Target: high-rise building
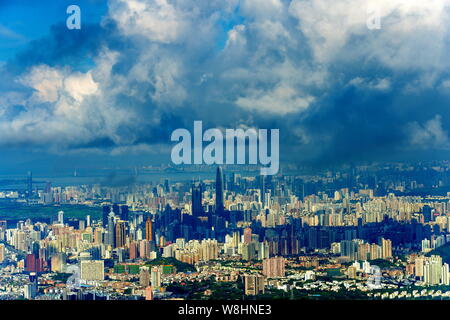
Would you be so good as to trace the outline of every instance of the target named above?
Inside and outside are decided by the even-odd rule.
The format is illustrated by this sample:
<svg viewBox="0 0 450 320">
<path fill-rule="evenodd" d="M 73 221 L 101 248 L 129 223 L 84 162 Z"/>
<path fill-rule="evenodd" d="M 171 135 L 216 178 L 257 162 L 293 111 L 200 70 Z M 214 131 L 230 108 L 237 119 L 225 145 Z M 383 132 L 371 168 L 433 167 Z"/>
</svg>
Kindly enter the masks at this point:
<svg viewBox="0 0 450 320">
<path fill-rule="evenodd" d="M 202 188 L 200 184 L 193 184 L 192 187 L 192 215 L 195 217 L 202 216 L 203 212 L 202 203 Z"/>
<path fill-rule="evenodd" d="M 243 238 L 243 242 L 247 244 L 251 243 L 252 241 L 252 229 L 248 227 L 244 229 Z"/>
<path fill-rule="evenodd" d="M 108 226 L 107 230 L 108 230 L 107 244 L 113 246 L 111 247 L 115 247 L 115 217 L 114 212 L 111 211 L 108 217 Z"/>
<path fill-rule="evenodd" d="M 285 275 L 285 259 L 282 257 L 275 257 L 263 260 L 263 275 L 267 277 L 268 278 L 273 278 L 284 277 Z"/>
<path fill-rule="evenodd" d="M 148 216 L 146 223 L 145 232 L 146 230 L 146 240 L 149 241 L 153 241 L 153 227 L 152 220 Z"/>
<path fill-rule="evenodd" d="M 62 224 L 63 226 L 64 222 L 64 213 L 63 211 L 59 211 L 58 214 L 58 224 Z"/>
<path fill-rule="evenodd" d="M 37 276 L 35 272 L 31 272 L 29 276 L 29 284 L 25 285 L 24 292 L 24 297 L 27 299 L 33 299 L 37 296 L 38 292 L 38 281 Z"/>
<path fill-rule="evenodd" d="M 386 259 L 392 257 L 392 244 L 391 240 L 382 238 L 381 240 L 382 244 L 382 259 Z"/>
<path fill-rule="evenodd" d="M 161 285 L 161 271 L 160 267 L 156 266 L 153 266 L 151 270 L 151 286 L 156 289 L 159 289 Z"/>
<path fill-rule="evenodd" d="M 109 214 L 111 211 L 111 207 L 108 205 L 104 205 L 102 211 L 102 223 L 104 228 L 106 228 L 107 224 L 108 224 L 108 220 Z"/>
<path fill-rule="evenodd" d="M 264 276 L 263 276 L 259 274 L 246 274 L 245 276 L 244 274 L 245 295 L 257 295 L 260 293 L 264 293 L 265 286 L 264 281 Z"/>
<path fill-rule="evenodd" d="M 124 221 L 119 221 L 116 223 L 115 230 L 116 234 L 115 235 L 115 247 L 116 247 L 120 248 L 125 246 L 126 242 L 126 222 Z"/>
<path fill-rule="evenodd" d="M 0 244 L 0 263 L 2 263 L 5 259 L 5 253 L 6 253 L 4 244 Z"/>
<path fill-rule="evenodd" d="M 112 210 L 116 216 L 120 216 L 120 208 L 118 204 L 113 204 L 112 206 Z"/>
<path fill-rule="evenodd" d="M 120 208 L 120 216 L 121 220 L 126 221 L 130 220 L 129 219 L 129 209 L 127 205 L 122 205 Z"/>
<path fill-rule="evenodd" d="M 224 196 L 223 191 L 224 193 L 223 175 L 222 168 L 218 166 L 216 173 L 216 191 L 215 189 L 216 195 L 215 193 L 216 199 L 215 198 L 216 203 L 216 213 L 220 214 L 224 212 Z"/>
<path fill-rule="evenodd" d="M 139 285 L 144 287 L 148 287 L 150 284 L 150 276 L 149 267 L 144 266 L 140 268 L 139 281 Z"/>
<path fill-rule="evenodd" d="M 33 194 L 32 177 L 32 172 L 30 171 L 28 172 L 27 181 L 27 194 L 28 198 L 31 198 Z"/>
</svg>

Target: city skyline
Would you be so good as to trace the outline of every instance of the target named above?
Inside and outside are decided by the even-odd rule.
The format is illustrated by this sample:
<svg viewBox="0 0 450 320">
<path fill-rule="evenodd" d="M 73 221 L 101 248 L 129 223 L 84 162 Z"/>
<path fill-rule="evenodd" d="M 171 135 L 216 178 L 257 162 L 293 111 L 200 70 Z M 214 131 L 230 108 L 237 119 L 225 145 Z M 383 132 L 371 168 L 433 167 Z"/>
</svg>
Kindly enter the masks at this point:
<svg viewBox="0 0 450 320">
<path fill-rule="evenodd" d="M 170 133 L 179 128 L 191 128 L 193 121 L 203 121 L 205 128 L 259 128 L 280 130 L 280 162 L 322 166 L 345 164 L 351 162 L 397 160 L 441 160 L 449 157 L 448 82 L 447 75 L 448 63 L 442 54 L 447 48 L 446 33 L 450 19 L 446 10 L 448 1 L 380 1 L 364 0 L 362 5 L 355 6 L 353 1 L 342 0 L 339 8 L 331 9 L 331 0 L 305 1 L 300 0 L 199 2 L 117 0 L 105 1 L 88 0 L 78 1 L 81 17 L 81 28 L 72 30 L 66 26 L 68 1 L 45 1 L 0 2 L 0 67 L 5 80 L 0 87 L 1 103 L 0 150 L 9 156 L 0 158 L 0 166 L 6 173 L 24 170 L 71 170 L 75 167 L 97 169 L 105 165 L 116 166 L 170 163 Z M 369 28 L 373 12 L 379 12 L 380 28 Z"/>
<path fill-rule="evenodd" d="M 170 300 L 164 313 L 211 318 L 215 316 L 278 315 L 280 302 L 299 309 L 302 301 L 350 301 L 348 311 L 359 301 L 450 300 L 450 63 L 446 53 L 450 50 L 450 0 L 36 0 L 0 1 L 0 245 L 0 306 L 5 300 L 70 301 L 153 301 L 154 306 Z M 314 310 L 341 310 L 315 305 Z"/>
</svg>

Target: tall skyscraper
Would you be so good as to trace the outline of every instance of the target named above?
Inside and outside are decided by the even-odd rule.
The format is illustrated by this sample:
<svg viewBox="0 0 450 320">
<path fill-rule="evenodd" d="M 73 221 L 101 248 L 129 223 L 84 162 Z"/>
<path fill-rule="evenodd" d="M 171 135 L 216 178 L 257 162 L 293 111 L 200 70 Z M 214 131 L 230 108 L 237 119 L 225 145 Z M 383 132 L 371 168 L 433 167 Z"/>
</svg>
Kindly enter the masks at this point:
<svg viewBox="0 0 450 320">
<path fill-rule="evenodd" d="M 202 201 L 202 188 L 200 184 L 193 184 L 192 187 L 192 213 L 194 217 L 197 217 L 202 215 L 203 214 Z"/>
<path fill-rule="evenodd" d="M 108 228 L 107 226 L 108 234 L 108 243 L 106 244 L 113 246 L 111 247 L 115 247 L 115 217 L 114 212 L 111 211 L 109 214 L 108 219 Z"/>
<path fill-rule="evenodd" d="M 223 181 L 223 175 L 222 168 L 218 166 L 216 173 L 216 213 L 220 213 L 219 214 L 224 212 L 224 197 L 223 192 L 224 188 Z"/>
<path fill-rule="evenodd" d="M 113 204 L 112 208 L 112 212 L 113 211 L 115 215 L 120 216 L 120 208 L 118 204 Z"/>
<path fill-rule="evenodd" d="M 120 216 L 121 220 L 126 221 L 128 221 L 129 217 L 129 209 L 127 205 L 122 205 L 120 208 Z"/>
<path fill-rule="evenodd" d="M 111 211 L 111 209 L 109 205 L 105 205 L 103 206 L 102 215 L 102 220 L 103 226 L 105 229 L 108 223 L 108 218 L 109 214 Z"/>
<path fill-rule="evenodd" d="M 32 172 L 30 171 L 28 172 L 27 181 L 27 191 L 28 195 L 27 193 L 28 198 L 31 198 L 32 196 L 33 191 L 32 188 Z"/>
<path fill-rule="evenodd" d="M 424 205 L 422 209 L 422 211 L 424 218 L 424 222 L 428 223 L 428 222 L 432 221 L 432 210 L 430 206 L 426 205 Z"/>
<path fill-rule="evenodd" d="M 145 226 L 146 235 L 146 240 L 149 241 L 153 241 L 153 227 L 152 222 L 150 218 L 149 216 L 146 222 L 146 228 Z"/>
<path fill-rule="evenodd" d="M 126 242 L 126 225 L 125 221 L 117 221 L 115 229 L 116 235 L 115 239 L 116 239 L 115 247 L 116 247 L 120 248 L 125 246 Z"/>
</svg>

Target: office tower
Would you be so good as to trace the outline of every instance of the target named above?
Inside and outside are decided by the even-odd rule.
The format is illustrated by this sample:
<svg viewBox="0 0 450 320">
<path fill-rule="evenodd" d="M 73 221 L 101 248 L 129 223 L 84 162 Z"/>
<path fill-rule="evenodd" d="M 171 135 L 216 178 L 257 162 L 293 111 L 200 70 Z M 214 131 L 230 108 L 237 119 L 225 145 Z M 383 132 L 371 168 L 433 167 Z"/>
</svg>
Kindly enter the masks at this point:
<svg viewBox="0 0 450 320">
<path fill-rule="evenodd" d="M 104 261 L 102 260 L 85 260 L 87 261 L 82 261 L 80 262 L 81 266 L 81 279 L 84 280 L 91 281 L 95 281 L 104 280 Z"/>
<path fill-rule="evenodd" d="M 108 239 L 107 244 L 113 246 L 111 247 L 115 247 L 115 216 L 113 212 L 111 211 L 108 217 Z"/>
<path fill-rule="evenodd" d="M 146 222 L 146 226 L 145 228 L 146 234 L 146 240 L 149 241 L 153 241 L 153 228 L 152 221 L 149 216 Z"/>
<path fill-rule="evenodd" d="M 63 211 L 59 211 L 58 214 L 58 224 L 62 224 L 63 226 L 64 222 L 64 213 Z"/>
<path fill-rule="evenodd" d="M 215 193 L 216 191 L 216 213 L 220 214 L 224 212 L 224 198 L 223 191 L 224 187 L 223 182 L 223 175 L 222 168 L 218 166 L 216 173 L 216 188 Z"/>
<path fill-rule="evenodd" d="M 107 224 L 108 224 L 108 220 L 109 214 L 111 211 L 111 207 L 108 205 L 104 205 L 102 211 L 102 223 L 104 228 L 106 228 Z"/>
<path fill-rule="evenodd" d="M 140 268 L 139 281 L 139 285 L 144 287 L 148 287 L 150 284 L 150 275 L 149 268 L 145 266 L 144 266 Z"/>
<path fill-rule="evenodd" d="M 154 266 L 156 267 L 152 267 L 151 272 L 151 286 L 156 289 L 159 289 L 161 285 L 161 272 L 160 267 Z"/>
<path fill-rule="evenodd" d="M 112 206 L 112 210 L 116 216 L 120 216 L 120 208 L 118 204 L 113 204 Z"/>
<path fill-rule="evenodd" d="M 5 261 L 5 256 L 6 252 L 4 244 L 0 244 L 0 263 L 3 263 L 4 259 Z"/>
<path fill-rule="evenodd" d="M 91 226 L 91 219 L 90 215 L 87 215 L 86 218 L 86 226 L 89 227 Z"/>
<path fill-rule="evenodd" d="M 130 220 L 129 219 L 129 207 L 126 205 L 122 205 L 120 208 L 121 214 L 120 212 L 120 216 L 121 220 L 126 221 Z"/>
<path fill-rule="evenodd" d="M 244 274 L 245 295 L 257 295 L 264 292 L 265 287 L 264 282 L 264 276 L 263 276 L 259 274 L 246 274 L 245 276 Z"/>
<path fill-rule="evenodd" d="M 202 188 L 200 184 L 193 184 L 192 187 L 192 215 L 195 217 L 202 216 L 203 212 L 202 203 Z"/>
<path fill-rule="evenodd" d="M 432 221 L 432 210 L 430 206 L 426 205 L 424 205 L 422 209 L 423 217 L 424 215 L 424 222 L 427 223 L 431 221 Z"/>
<path fill-rule="evenodd" d="M 265 200 L 265 191 L 266 193 L 265 186 L 265 177 L 264 175 L 260 175 L 259 177 L 258 175 L 258 179 L 260 194 L 260 200 L 264 208 Z"/>
<path fill-rule="evenodd" d="M 265 259 L 263 262 L 263 275 L 267 277 L 268 278 L 273 278 L 284 277 L 285 275 L 285 259 L 282 257 L 272 257 L 274 258 Z"/>
<path fill-rule="evenodd" d="M 251 243 L 252 241 L 252 232 L 251 228 L 248 227 L 244 229 L 243 240 L 244 243 L 247 244 Z"/>
<path fill-rule="evenodd" d="M 124 247 L 126 243 L 126 225 L 125 221 L 119 221 L 116 223 L 115 230 L 116 234 L 115 235 L 115 247 L 120 248 Z"/>
<path fill-rule="evenodd" d="M 32 172 L 30 171 L 28 172 L 27 181 L 27 194 L 28 198 L 31 198 L 33 193 L 32 186 Z"/>
</svg>

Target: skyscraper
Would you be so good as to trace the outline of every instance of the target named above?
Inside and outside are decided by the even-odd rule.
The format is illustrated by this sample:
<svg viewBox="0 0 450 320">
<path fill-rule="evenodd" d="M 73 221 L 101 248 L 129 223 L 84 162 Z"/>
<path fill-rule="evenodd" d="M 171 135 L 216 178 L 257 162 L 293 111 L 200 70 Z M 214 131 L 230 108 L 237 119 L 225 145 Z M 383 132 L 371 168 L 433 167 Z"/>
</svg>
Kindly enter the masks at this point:
<svg viewBox="0 0 450 320">
<path fill-rule="evenodd" d="M 149 216 L 146 222 L 146 228 L 145 226 L 146 235 L 146 240 L 149 241 L 153 241 L 153 227 L 152 222 L 150 218 Z"/>
<path fill-rule="evenodd" d="M 109 205 L 104 205 L 103 207 L 102 216 L 102 220 L 103 226 L 105 229 L 108 223 L 108 218 L 109 214 L 111 211 L 111 209 Z"/>
<path fill-rule="evenodd" d="M 248 227 L 244 229 L 243 240 L 244 243 L 247 244 L 251 243 L 252 241 L 252 229 Z"/>
<path fill-rule="evenodd" d="M 108 243 L 106 244 L 113 246 L 111 247 L 115 247 L 115 217 L 114 212 L 111 211 L 109 214 L 108 219 L 108 228 L 107 226 L 108 234 Z"/>
<path fill-rule="evenodd" d="M 115 230 L 116 232 L 116 241 L 115 246 L 119 248 L 120 247 L 124 247 L 126 243 L 126 228 L 125 221 L 118 221 L 116 224 Z"/>
<path fill-rule="evenodd" d="M 197 217 L 202 215 L 203 214 L 202 201 L 202 189 L 201 185 L 197 184 L 193 184 L 192 187 L 192 213 L 194 217 Z"/>
<path fill-rule="evenodd" d="M 161 285 L 161 268 L 157 266 L 153 266 L 151 270 L 151 286 L 156 289 L 159 289 Z"/>
<path fill-rule="evenodd" d="M 223 181 L 223 173 L 221 167 L 218 167 L 216 173 L 216 213 L 220 214 L 224 212 L 224 201 L 223 188 L 224 190 Z"/>
<path fill-rule="evenodd" d="M 31 198 L 32 196 L 32 172 L 30 171 L 28 172 L 27 181 L 27 192 L 28 194 L 27 193 L 28 198 Z"/>
<path fill-rule="evenodd" d="M 120 216 L 121 220 L 126 221 L 128 221 L 129 217 L 129 209 L 127 205 L 122 205 L 120 209 Z"/>
<path fill-rule="evenodd" d="M 265 286 L 264 281 L 264 276 L 257 274 L 245 274 L 244 277 L 245 291 L 245 295 L 256 295 L 260 293 L 264 293 Z"/>
</svg>

